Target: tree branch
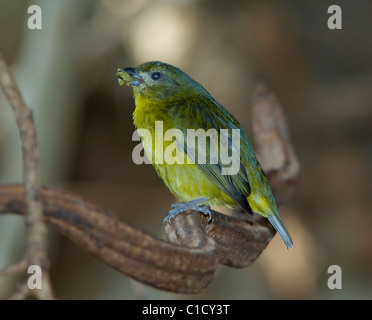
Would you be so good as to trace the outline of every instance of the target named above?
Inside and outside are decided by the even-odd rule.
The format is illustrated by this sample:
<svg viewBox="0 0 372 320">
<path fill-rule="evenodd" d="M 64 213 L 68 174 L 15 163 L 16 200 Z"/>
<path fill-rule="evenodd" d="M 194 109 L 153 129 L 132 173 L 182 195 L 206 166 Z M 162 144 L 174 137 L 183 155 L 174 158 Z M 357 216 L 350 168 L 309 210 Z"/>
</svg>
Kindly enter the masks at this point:
<svg viewBox="0 0 372 320">
<path fill-rule="evenodd" d="M 126 223 L 104 209 L 78 195 L 64 191 L 50 188 L 42 188 L 41 197 L 43 205 L 45 221 L 56 227 L 65 235 L 78 245 L 118 271 L 157 288 L 175 292 L 190 293 L 197 293 L 204 289 L 212 280 L 219 263 L 234 267 L 242 267 L 251 264 L 272 238 L 275 231 L 268 225 L 261 224 L 257 222 L 248 222 L 213 211 L 213 221 L 208 225 L 206 217 L 197 212 L 186 212 L 175 217 L 171 225 L 167 224 L 164 229 L 168 239 L 179 244 L 173 244 L 154 237 Z M 0 185 L 0 213 L 23 213 L 26 209 L 23 197 L 24 189 L 22 185 Z"/>
<path fill-rule="evenodd" d="M 26 263 L 22 262 L 18 264 L 18 268 L 9 268 L 15 272 L 20 270 L 19 266 L 37 265 L 42 268 L 45 281 L 45 286 L 44 290 L 37 290 L 29 291 L 30 294 L 45 298 L 53 298 L 48 273 L 49 263 L 47 257 L 47 230 L 42 217 L 43 210 L 40 195 L 40 182 L 39 155 L 37 143 L 36 131 L 32 115 L 32 111 L 24 104 L 22 97 L 8 70 L 3 54 L 0 51 L 0 85 L 15 114 L 22 145 L 23 165 L 23 173 L 25 189 L 24 191 L 26 204 L 25 212 L 27 247 L 27 253 L 25 259 Z"/>
<path fill-rule="evenodd" d="M 256 151 L 257 156 L 270 182 L 270 185 L 278 205 L 286 202 L 297 186 L 300 168 L 299 164 L 290 141 L 287 123 L 281 107 L 275 96 L 269 90 L 264 84 L 258 84 L 254 90 L 252 102 L 253 130 L 257 146 Z"/>
</svg>

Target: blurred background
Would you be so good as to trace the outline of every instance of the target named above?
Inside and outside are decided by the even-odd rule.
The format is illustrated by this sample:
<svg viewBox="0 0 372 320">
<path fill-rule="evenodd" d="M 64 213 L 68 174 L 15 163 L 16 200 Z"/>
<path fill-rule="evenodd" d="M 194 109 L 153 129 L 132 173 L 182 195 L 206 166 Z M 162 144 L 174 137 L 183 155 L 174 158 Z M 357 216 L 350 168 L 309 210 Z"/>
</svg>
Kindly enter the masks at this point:
<svg viewBox="0 0 372 320">
<path fill-rule="evenodd" d="M 52 229 L 50 235 L 51 274 L 56 296 L 63 299 L 372 299 L 372 181 L 372 2 L 365 0 L 352 1 L 302 0 L 293 1 L 163 0 L 39 0 L 0 0 L 0 45 L 27 105 L 33 109 L 38 132 L 43 184 L 76 192 L 103 206 L 123 219 L 156 236 L 162 237 L 161 222 L 174 199 L 150 165 L 135 165 L 132 160 L 132 149 L 138 142 L 130 140 L 134 129 L 131 117 L 134 107 L 131 89 L 118 85 L 115 73 L 117 68 L 137 65 L 148 60 L 159 60 L 176 65 L 202 84 L 216 99 L 236 116 L 251 137 L 251 95 L 257 81 L 264 80 L 270 85 L 282 105 L 288 121 L 291 138 L 302 168 L 298 191 L 279 210 L 294 240 L 295 248 L 287 252 L 277 234 L 252 267 L 239 270 L 220 266 L 213 283 L 203 292 L 195 295 L 172 294 L 140 284 L 104 265 Z M 22 178 L 21 150 L 14 117 L 0 92 L 0 183 L 20 182 Z M 21 259 L 24 250 L 24 227 L 22 217 L 6 216 L 0 218 L 0 268 Z M 34 3 L 42 8 L 42 30 L 29 30 L 27 8 Z M 335 4 L 342 8 L 342 30 L 330 30 L 327 26 L 329 6 Z M 342 270 L 342 290 L 330 290 L 327 285 L 330 265 L 339 265 Z M 0 298 L 5 298 L 13 291 L 18 278 L 0 279 Z"/>
</svg>

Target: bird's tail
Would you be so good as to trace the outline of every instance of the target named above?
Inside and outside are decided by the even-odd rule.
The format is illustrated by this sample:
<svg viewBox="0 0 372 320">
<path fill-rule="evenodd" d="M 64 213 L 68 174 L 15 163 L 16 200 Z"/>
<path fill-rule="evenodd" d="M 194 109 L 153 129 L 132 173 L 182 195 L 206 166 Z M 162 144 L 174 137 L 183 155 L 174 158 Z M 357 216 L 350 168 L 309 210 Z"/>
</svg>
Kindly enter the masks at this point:
<svg viewBox="0 0 372 320">
<path fill-rule="evenodd" d="M 289 249 L 293 247 L 293 243 L 291 237 L 282 220 L 279 215 L 274 213 L 275 214 L 269 215 L 268 213 L 267 217 L 270 222 L 277 231 L 281 237 L 287 249 Z"/>
</svg>

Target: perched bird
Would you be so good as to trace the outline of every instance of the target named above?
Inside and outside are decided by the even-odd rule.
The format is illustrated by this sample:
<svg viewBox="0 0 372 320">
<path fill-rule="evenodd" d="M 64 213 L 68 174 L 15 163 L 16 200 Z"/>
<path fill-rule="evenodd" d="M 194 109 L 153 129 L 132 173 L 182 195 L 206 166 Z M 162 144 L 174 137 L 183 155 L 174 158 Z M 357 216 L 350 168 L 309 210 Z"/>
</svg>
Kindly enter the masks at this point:
<svg viewBox="0 0 372 320">
<path fill-rule="evenodd" d="M 132 87 L 136 106 L 133 115 L 134 126 L 138 129 L 147 129 L 152 138 L 141 137 L 144 150 L 161 178 L 172 193 L 183 202 L 174 204 L 164 220 L 170 222 L 175 215 L 188 209 L 194 209 L 212 217 L 209 205 L 225 206 L 230 208 L 239 207 L 249 214 L 254 212 L 266 217 L 278 232 L 287 248 L 293 247 L 292 240 L 280 216 L 267 179 L 255 155 L 245 131 L 231 113 L 218 103 L 204 87 L 178 68 L 158 61 L 144 63 L 135 68 L 123 68 L 117 70 L 119 85 L 126 84 Z M 205 139 L 211 143 L 205 147 L 189 138 L 191 130 L 210 133 Z M 223 150 L 230 159 L 230 169 L 235 159 L 235 170 L 228 173 L 222 171 L 229 168 L 229 164 L 223 158 Z M 167 156 L 174 156 L 177 161 L 166 161 L 165 153 L 173 144 L 177 144 Z M 173 139 L 163 137 L 159 141 L 159 135 L 173 128 Z M 234 140 L 233 131 L 239 133 L 239 138 Z M 181 132 L 183 139 L 178 136 Z M 216 142 L 213 146 L 212 140 Z"/>
</svg>

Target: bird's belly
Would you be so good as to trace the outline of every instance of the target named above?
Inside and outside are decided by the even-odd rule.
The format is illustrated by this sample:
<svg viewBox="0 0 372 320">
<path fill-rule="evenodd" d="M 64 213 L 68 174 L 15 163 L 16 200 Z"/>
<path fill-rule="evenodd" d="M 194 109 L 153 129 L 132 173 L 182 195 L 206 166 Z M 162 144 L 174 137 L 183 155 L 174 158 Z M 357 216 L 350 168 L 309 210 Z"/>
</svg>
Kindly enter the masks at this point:
<svg viewBox="0 0 372 320">
<path fill-rule="evenodd" d="M 236 203 L 226 194 L 212 181 L 193 163 L 189 163 L 186 155 L 178 150 L 176 142 L 162 140 L 159 146 L 156 140 L 156 128 L 148 127 L 152 135 L 142 137 L 142 142 L 146 155 L 150 159 L 158 174 L 163 180 L 166 185 L 174 196 L 183 202 L 187 202 L 198 198 L 205 197 L 210 200 L 204 204 L 226 206 L 231 208 L 236 207 Z M 163 138 L 163 134 L 161 131 L 158 135 Z M 172 127 L 169 123 L 165 127 Z"/>
<path fill-rule="evenodd" d="M 203 197 L 210 199 L 206 204 L 220 205 L 230 207 L 235 207 L 236 205 L 234 201 L 223 192 L 211 181 L 208 178 L 195 164 L 155 164 L 154 166 L 159 175 L 172 193 L 179 199 L 184 202 Z"/>
</svg>

